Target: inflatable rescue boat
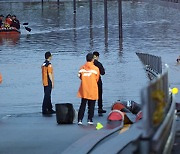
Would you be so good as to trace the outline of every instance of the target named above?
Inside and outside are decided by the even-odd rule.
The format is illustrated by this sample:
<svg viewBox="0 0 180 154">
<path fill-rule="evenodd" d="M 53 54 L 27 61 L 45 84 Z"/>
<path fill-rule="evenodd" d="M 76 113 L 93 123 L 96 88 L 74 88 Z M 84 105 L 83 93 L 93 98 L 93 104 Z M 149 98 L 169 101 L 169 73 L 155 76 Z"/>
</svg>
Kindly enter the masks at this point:
<svg viewBox="0 0 180 154">
<path fill-rule="evenodd" d="M 13 27 L 7 28 L 3 28 L 5 27 L 1 28 L 0 29 L 0 35 L 7 35 L 12 34 L 15 35 L 13 34 L 19 35 L 20 34 L 20 30 L 17 29 Z"/>
</svg>

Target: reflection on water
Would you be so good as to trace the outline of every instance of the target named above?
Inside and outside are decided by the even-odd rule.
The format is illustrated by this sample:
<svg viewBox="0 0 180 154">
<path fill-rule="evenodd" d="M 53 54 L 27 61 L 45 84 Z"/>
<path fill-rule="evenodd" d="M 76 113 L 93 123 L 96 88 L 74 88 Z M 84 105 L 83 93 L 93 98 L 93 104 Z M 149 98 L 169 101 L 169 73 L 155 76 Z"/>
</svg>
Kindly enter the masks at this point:
<svg viewBox="0 0 180 154">
<path fill-rule="evenodd" d="M 41 111 L 41 106 L 43 95 L 43 88 L 41 84 L 41 71 L 40 67 L 44 59 L 44 53 L 48 50 L 54 53 L 52 63 L 54 67 L 55 77 L 55 88 L 52 94 L 52 99 L 53 103 L 72 102 L 77 109 L 80 101 L 76 96 L 80 81 L 77 76 L 77 72 L 79 68 L 85 61 L 85 56 L 87 52 L 96 50 L 100 52 L 100 60 L 103 64 L 106 70 L 106 75 L 102 77 L 104 85 L 103 97 L 105 107 L 109 107 L 116 99 L 126 100 L 130 99 L 140 103 L 140 89 L 145 86 L 148 80 L 143 69 L 143 66 L 134 52 L 142 52 L 162 56 L 163 63 L 168 63 L 170 67 L 170 81 L 172 85 L 180 88 L 179 75 L 180 66 L 176 66 L 176 59 L 179 54 L 180 46 L 180 11 L 178 10 L 144 2 L 139 3 L 135 2 L 125 1 L 122 3 L 123 9 L 123 41 L 119 40 L 118 5 L 116 1 L 108 1 L 108 30 L 104 29 L 104 7 L 103 2 L 92 2 L 92 20 L 89 19 L 89 3 L 80 1 L 77 4 L 76 14 L 73 14 L 73 3 L 69 2 L 60 2 L 59 6 L 56 2 L 47 2 L 43 4 L 36 2 L 32 2 L 6 3 L 0 2 L 0 14 L 16 14 L 21 23 L 28 22 L 28 26 L 33 30 L 29 33 L 21 26 L 21 35 L 17 43 L 13 46 L 7 43 L 0 44 L 0 70 L 4 76 L 4 81 L 0 88 L 0 114 L 26 112 L 36 112 Z"/>
<path fill-rule="evenodd" d="M 0 45 L 6 45 L 4 44 L 9 45 L 14 45 L 18 44 L 20 37 L 19 33 L 18 35 L 14 34 L 0 34 Z"/>
</svg>

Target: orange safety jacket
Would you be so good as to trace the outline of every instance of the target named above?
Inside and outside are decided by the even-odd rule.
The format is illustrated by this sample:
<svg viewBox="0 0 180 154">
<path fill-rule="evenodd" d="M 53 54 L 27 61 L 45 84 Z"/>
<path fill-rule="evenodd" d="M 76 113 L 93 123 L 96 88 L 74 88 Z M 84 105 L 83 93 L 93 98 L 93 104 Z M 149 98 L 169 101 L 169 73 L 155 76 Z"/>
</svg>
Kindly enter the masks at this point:
<svg viewBox="0 0 180 154">
<path fill-rule="evenodd" d="M 12 23 L 12 19 L 10 18 L 6 18 L 5 20 L 5 24 L 8 24 L 10 27 Z"/>
<path fill-rule="evenodd" d="M 0 83 L 2 83 L 2 76 L 0 72 Z"/>
<path fill-rule="evenodd" d="M 48 63 L 50 62 L 46 60 L 42 65 L 41 67 L 42 69 L 42 80 L 43 86 L 48 86 L 49 84 L 50 82 L 51 84 L 51 80 L 49 78 L 49 73 L 52 73 L 53 75 L 53 68 L 51 63 Z"/>
<path fill-rule="evenodd" d="M 78 75 L 81 80 L 81 82 L 78 92 L 77 96 L 81 98 L 83 98 L 91 100 L 98 100 L 98 87 L 97 83 L 99 79 L 100 74 L 99 71 L 98 67 L 97 67 L 92 63 L 94 62 L 86 62 L 82 67 L 81 65 L 80 71 L 79 69 Z"/>
</svg>

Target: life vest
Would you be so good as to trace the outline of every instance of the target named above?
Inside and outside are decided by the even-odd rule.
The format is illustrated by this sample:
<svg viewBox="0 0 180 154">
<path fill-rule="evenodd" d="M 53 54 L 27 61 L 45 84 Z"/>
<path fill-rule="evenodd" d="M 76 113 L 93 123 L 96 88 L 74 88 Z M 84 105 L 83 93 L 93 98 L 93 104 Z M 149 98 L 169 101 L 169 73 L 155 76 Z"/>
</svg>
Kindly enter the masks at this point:
<svg viewBox="0 0 180 154">
<path fill-rule="evenodd" d="M 5 28 L 10 28 L 12 24 L 12 19 L 9 17 L 8 16 L 5 20 L 4 25 Z"/>
<path fill-rule="evenodd" d="M 42 65 L 41 67 L 42 69 L 42 80 L 43 86 L 48 86 L 51 82 L 49 78 L 49 75 L 47 74 L 52 73 L 53 75 L 53 68 L 51 64 L 52 63 L 48 63 L 50 62 L 46 60 Z"/>
<path fill-rule="evenodd" d="M 12 23 L 12 19 L 11 18 L 6 18 L 5 23 L 6 25 L 7 23 L 10 27 Z"/>
</svg>

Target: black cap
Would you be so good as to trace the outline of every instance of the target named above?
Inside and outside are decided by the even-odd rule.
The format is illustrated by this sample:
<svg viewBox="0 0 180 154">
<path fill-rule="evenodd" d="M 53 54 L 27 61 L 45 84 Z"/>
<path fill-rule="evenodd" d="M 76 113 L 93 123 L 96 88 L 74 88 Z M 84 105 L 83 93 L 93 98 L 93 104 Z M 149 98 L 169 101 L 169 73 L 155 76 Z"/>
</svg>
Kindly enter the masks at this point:
<svg viewBox="0 0 180 154">
<path fill-rule="evenodd" d="M 12 17 L 16 17 L 16 15 L 12 15 Z"/>
<path fill-rule="evenodd" d="M 46 52 L 45 55 L 45 59 L 47 59 L 52 56 L 50 52 Z"/>
<path fill-rule="evenodd" d="M 100 57 L 99 56 L 99 52 L 95 51 L 94 50 L 93 55 Z"/>
<path fill-rule="evenodd" d="M 6 18 L 10 16 L 11 18 L 11 14 L 8 14 L 6 17 Z"/>
<path fill-rule="evenodd" d="M 0 17 L 4 17 L 1 13 Z"/>
</svg>

